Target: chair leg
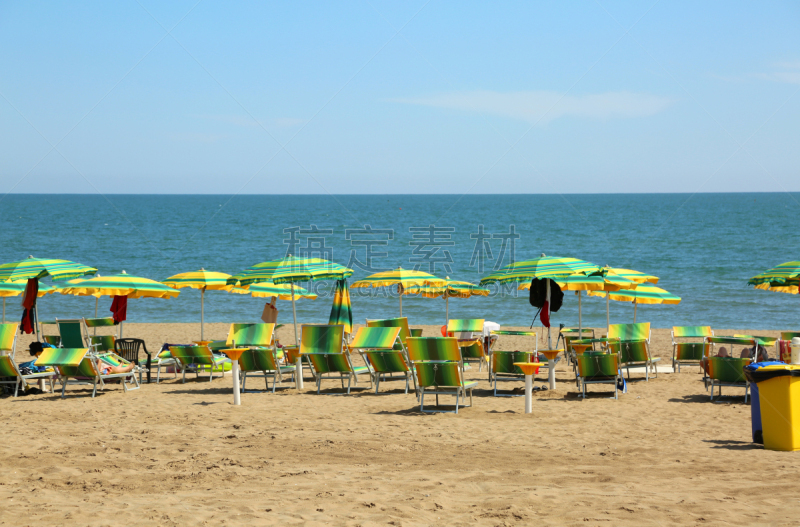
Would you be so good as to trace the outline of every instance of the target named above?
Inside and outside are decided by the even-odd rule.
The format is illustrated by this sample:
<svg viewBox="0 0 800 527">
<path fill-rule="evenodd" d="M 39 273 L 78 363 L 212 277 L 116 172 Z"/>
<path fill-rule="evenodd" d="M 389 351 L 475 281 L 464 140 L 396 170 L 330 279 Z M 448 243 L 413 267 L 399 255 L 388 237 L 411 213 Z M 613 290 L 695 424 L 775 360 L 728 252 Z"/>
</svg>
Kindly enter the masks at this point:
<svg viewBox="0 0 800 527">
<path fill-rule="evenodd" d="M 380 374 L 376 374 L 376 379 L 375 386 L 376 384 L 376 389 L 375 393 L 378 394 L 379 390 L 380 378 Z"/>
<path fill-rule="evenodd" d="M 421 388 L 420 399 L 420 411 L 423 412 L 424 412 L 424 388 Z"/>
<path fill-rule="evenodd" d="M 351 383 L 354 376 L 355 375 L 351 374 L 348 377 L 348 383 L 347 390 L 347 394 L 350 394 L 351 387 Z"/>
<path fill-rule="evenodd" d="M 68 377 L 63 377 L 62 380 L 62 391 L 61 398 L 64 399 L 65 397 L 65 391 L 68 380 Z"/>
<path fill-rule="evenodd" d="M 21 381 L 22 380 L 18 377 L 16 380 L 15 384 L 14 397 L 17 397 L 18 393 L 18 389 L 20 385 Z"/>
<path fill-rule="evenodd" d="M 317 392 L 318 396 L 320 394 L 321 376 L 322 375 L 316 375 L 317 387 Z"/>
<path fill-rule="evenodd" d="M 92 398 L 95 398 L 97 389 L 97 377 L 95 377 L 94 382 L 94 387 L 93 391 Z"/>
<path fill-rule="evenodd" d="M 460 389 L 457 389 L 456 392 L 456 398 L 455 413 L 458 414 L 459 406 L 459 395 Z"/>
<path fill-rule="evenodd" d="M 182 366 L 183 380 L 182 382 L 185 384 L 186 380 L 185 378 L 186 376 L 186 368 Z"/>
</svg>

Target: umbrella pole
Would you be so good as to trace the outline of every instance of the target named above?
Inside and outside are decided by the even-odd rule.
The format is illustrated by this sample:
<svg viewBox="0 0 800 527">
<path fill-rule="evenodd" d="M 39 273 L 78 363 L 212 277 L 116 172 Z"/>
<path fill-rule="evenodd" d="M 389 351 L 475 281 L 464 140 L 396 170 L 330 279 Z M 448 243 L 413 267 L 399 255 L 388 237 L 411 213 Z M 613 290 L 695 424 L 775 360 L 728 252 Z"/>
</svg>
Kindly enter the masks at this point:
<svg viewBox="0 0 800 527">
<path fill-rule="evenodd" d="M 445 292 L 446 306 L 446 321 L 445 325 L 447 325 L 449 322 L 449 297 Z"/>
<path fill-rule="evenodd" d="M 635 300 L 634 299 L 633 305 L 634 303 L 634 315 L 633 322 L 636 323 L 637 304 Z"/>
<path fill-rule="evenodd" d="M 581 292 L 579 289 L 577 292 L 578 296 L 579 308 L 579 333 L 578 338 L 581 339 L 582 337 L 582 311 L 581 296 Z"/>
<path fill-rule="evenodd" d="M 304 388 L 303 381 L 303 373 L 302 358 L 300 354 L 298 353 L 295 365 L 296 371 L 296 388 L 299 390 Z M 296 311 L 295 302 L 294 284 L 293 281 L 290 285 L 291 287 L 293 319 L 294 325 L 295 345 L 299 344 L 297 329 Z"/>
<path fill-rule="evenodd" d="M 204 339 L 204 297 L 205 287 L 201 288 L 201 339 L 199 340 L 203 341 Z"/>
<path fill-rule="evenodd" d="M 3 301 L 3 305 L 2 314 L 3 322 L 5 325 L 6 321 L 5 313 L 6 307 L 6 299 L 4 296 Z"/>
<path fill-rule="evenodd" d="M 400 315 L 398 316 L 402 317 L 402 296 L 403 294 L 402 289 L 402 285 L 398 284 L 399 304 L 399 311 Z"/>
<path fill-rule="evenodd" d="M 548 312 L 548 319 L 549 321 L 550 309 L 550 300 L 551 296 L 550 279 L 546 279 L 546 297 Z M 547 329 L 548 339 L 548 350 L 552 349 L 551 340 L 550 328 L 549 325 Z"/>
<path fill-rule="evenodd" d="M 607 313 L 607 333 L 610 326 L 610 292 L 606 291 L 606 295 Z"/>
<path fill-rule="evenodd" d="M 96 297 L 95 312 L 95 318 L 99 317 L 98 316 L 98 311 L 99 297 Z M 94 328 L 93 335 L 96 336 L 97 329 L 96 325 Z"/>
</svg>

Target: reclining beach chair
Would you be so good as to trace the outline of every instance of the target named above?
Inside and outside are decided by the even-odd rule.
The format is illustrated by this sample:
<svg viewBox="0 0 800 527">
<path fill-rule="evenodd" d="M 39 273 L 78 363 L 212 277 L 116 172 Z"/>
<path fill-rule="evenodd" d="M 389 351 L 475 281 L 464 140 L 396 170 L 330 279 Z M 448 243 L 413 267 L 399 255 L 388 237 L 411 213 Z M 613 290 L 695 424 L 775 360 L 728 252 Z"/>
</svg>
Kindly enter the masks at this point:
<svg viewBox="0 0 800 527">
<path fill-rule="evenodd" d="M 747 402 L 750 383 L 746 379 L 743 368 L 751 363 L 753 359 L 747 358 L 720 357 L 710 356 L 707 363 L 708 375 L 711 389 L 710 400 L 714 401 L 714 386 L 718 387 L 718 397 L 722 397 L 721 391 L 721 387 L 727 387 L 744 388 L 745 391 L 744 398 L 745 405 Z"/>
<path fill-rule="evenodd" d="M 399 327 L 400 329 L 399 337 L 401 341 L 400 343 L 396 343 L 393 349 L 398 350 L 406 349 L 404 347 L 406 341 L 411 335 L 411 331 L 409 328 L 407 317 L 397 317 L 399 318 L 372 320 L 366 319 L 367 327 Z"/>
<path fill-rule="evenodd" d="M 19 323 L 2 323 L 0 326 L 0 355 L 8 355 L 15 359 L 16 339 Z"/>
<path fill-rule="evenodd" d="M 682 364 L 691 364 L 700 365 L 703 358 L 710 355 L 710 349 L 711 345 L 704 340 L 707 337 L 713 336 L 713 331 L 710 326 L 674 326 L 671 333 L 673 348 L 672 364 L 675 371 L 680 373 L 680 368 Z"/>
<path fill-rule="evenodd" d="M 649 348 L 650 332 L 650 323 L 635 323 L 633 324 L 613 324 L 609 326 L 608 338 L 618 340 L 609 342 L 609 349 L 613 352 L 619 353 L 620 368 L 625 368 L 630 380 L 630 367 L 645 366 L 646 381 L 649 381 L 649 374 L 652 369 L 658 377 L 657 365 L 661 358 L 652 358 Z"/>
<path fill-rule="evenodd" d="M 534 362 L 534 357 L 536 352 L 508 351 L 496 350 L 492 352 L 490 361 L 490 380 L 494 385 L 494 397 L 511 397 L 524 396 L 524 394 L 505 393 L 497 394 L 497 385 L 498 381 L 525 381 L 525 374 L 513 363 L 527 363 Z M 542 365 L 547 367 L 547 362 Z"/>
<path fill-rule="evenodd" d="M 91 327 L 93 335 L 89 335 L 89 341 L 95 351 L 114 351 L 114 343 L 117 337 L 117 325 L 112 317 L 106 317 L 102 318 L 83 318 L 88 334 Z M 96 335 L 97 327 L 115 327 L 115 332 L 111 335 Z"/>
<path fill-rule="evenodd" d="M 439 407 L 438 395 L 452 395 L 456 396 L 455 409 L 450 413 L 458 413 L 459 406 L 465 406 L 459 403 L 459 397 L 464 400 L 469 392 L 470 408 L 473 402 L 473 390 L 478 384 L 474 381 L 465 381 L 463 362 L 457 339 L 449 337 L 412 337 L 407 340 L 409 358 L 414 366 L 420 398 L 420 411 L 425 413 L 444 412 L 440 410 L 424 410 L 424 395 L 427 393 L 436 395 L 436 406 Z"/>
<path fill-rule="evenodd" d="M 101 369 L 97 361 L 103 361 L 113 365 L 117 365 L 127 362 L 112 354 L 103 354 L 97 358 L 88 355 L 90 350 L 86 348 L 45 348 L 35 363 L 38 366 L 49 366 L 54 368 L 58 374 L 62 387 L 61 399 L 65 398 L 65 390 L 70 377 L 77 378 L 87 378 L 92 380 L 93 386 L 92 399 L 96 396 L 97 389 L 99 381 L 101 389 L 105 387 L 105 380 L 120 380 L 124 392 L 140 388 L 135 370 L 123 373 L 100 374 Z M 128 388 L 128 382 L 135 384 L 135 388 Z"/>
<path fill-rule="evenodd" d="M 209 383 L 213 378 L 214 370 L 219 368 L 222 374 L 220 378 L 224 378 L 225 365 L 231 362 L 227 357 L 214 355 L 208 346 L 171 346 L 169 350 L 172 358 L 176 359 L 181 368 L 183 375 L 183 383 L 185 383 L 185 377 L 188 366 L 192 364 L 197 365 L 196 374 L 198 378 L 201 369 L 207 369 L 209 373 Z"/>
<path fill-rule="evenodd" d="M 582 354 L 576 355 L 578 384 L 582 387 L 582 397 L 586 399 L 586 386 L 589 384 L 614 384 L 614 399 L 618 399 L 617 390 L 618 384 L 621 380 L 621 376 L 619 368 L 619 355 L 615 353 L 593 352 L 587 351 Z"/>
<path fill-rule="evenodd" d="M 344 347 L 344 327 L 340 325 L 303 325 L 301 338 L 300 355 L 309 359 L 317 384 L 317 394 L 320 394 L 322 378 L 339 378 L 344 389 L 344 379 L 347 378 L 348 382 L 346 394 L 350 394 L 352 382 L 359 375 L 368 375 L 372 387 L 372 373 L 369 366 L 354 366 L 348 350 Z"/>
<path fill-rule="evenodd" d="M 591 328 L 584 328 L 580 330 L 576 328 L 560 328 L 559 337 L 563 340 L 564 344 L 565 356 L 568 365 L 574 365 L 573 351 L 570 344 L 576 340 L 587 339 L 595 339 L 595 331 Z M 558 342 L 555 346 L 558 347 Z"/>
<path fill-rule="evenodd" d="M 72 349 L 80 349 L 85 348 L 94 349 L 89 338 L 87 327 L 84 318 L 76 319 L 60 319 L 56 318 L 56 322 L 59 332 L 59 346 L 63 348 Z"/>
<path fill-rule="evenodd" d="M 57 374 L 53 371 L 27 374 L 23 375 L 18 366 L 10 355 L 0 355 L 0 378 L 8 377 L 14 379 L 13 381 L 9 380 L 0 380 L 0 384 L 14 384 L 14 396 L 16 398 L 20 387 L 25 387 L 28 381 L 34 379 L 46 379 L 50 382 L 51 392 L 54 390 L 53 378 Z"/>
<path fill-rule="evenodd" d="M 358 329 L 352 342 L 350 348 L 359 352 L 365 361 L 371 368 L 376 389 L 375 393 L 379 393 L 379 385 L 383 376 L 398 373 L 406 377 L 405 393 L 408 393 L 409 382 L 413 380 L 416 393 L 416 383 L 406 353 L 399 336 L 401 327 L 363 327 Z M 399 343 L 401 350 L 395 350 L 394 346 Z"/>
<path fill-rule="evenodd" d="M 273 384 L 271 392 L 275 393 L 277 382 L 283 382 L 283 373 L 294 375 L 297 367 L 293 364 L 282 365 L 281 360 L 284 355 L 282 350 L 278 350 L 275 346 L 274 338 L 275 323 L 232 323 L 226 341 L 226 347 L 237 348 L 247 347 L 252 348 L 240 355 L 239 362 L 242 387 L 242 391 L 246 392 L 246 379 L 253 374 L 263 375 L 266 383 L 266 389 L 270 391 L 269 378 L 271 373 Z"/>
<path fill-rule="evenodd" d="M 452 319 L 448 321 L 446 330 L 448 334 L 452 333 L 454 337 L 458 339 L 458 344 L 461 351 L 462 360 L 467 363 L 472 362 L 479 362 L 479 371 L 481 371 L 487 356 L 483 340 L 483 335 L 485 319 Z"/>
</svg>

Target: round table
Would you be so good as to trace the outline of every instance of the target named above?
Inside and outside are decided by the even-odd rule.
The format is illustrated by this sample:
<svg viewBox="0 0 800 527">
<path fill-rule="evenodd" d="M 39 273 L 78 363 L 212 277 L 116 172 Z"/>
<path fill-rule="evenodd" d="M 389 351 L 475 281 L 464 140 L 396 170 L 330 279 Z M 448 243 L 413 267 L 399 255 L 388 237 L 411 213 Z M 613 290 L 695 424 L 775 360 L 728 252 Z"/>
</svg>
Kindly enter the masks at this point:
<svg viewBox="0 0 800 527">
<path fill-rule="evenodd" d="M 559 353 L 563 353 L 564 349 L 554 349 L 552 350 L 539 350 L 539 352 L 547 357 L 548 361 L 549 375 L 548 374 L 549 384 L 549 389 L 554 391 L 556 387 L 555 374 L 555 360 L 559 354 Z"/>
<path fill-rule="evenodd" d="M 207 346 L 213 342 L 214 341 L 208 340 L 195 340 L 197 341 L 192 341 L 195 345 L 200 346 Z"/>
<path fill-rule="evenodd" d="M 515 366 L 521 369 L 525 375 L 525 413 L 527 414 L 532 413 L 532 378 L 538 371 L 541 366 L 541 363 L 514 363 Z"/>
<path fill-rule="evenodd" d="M 233 379 L 233 383 L 234 405 L 240 405 L 240 390 L 239 367 L 239 363 L 238 361 L 240 357 L 249 348 L 236 348 L 232 349 L 223 349 L 219 351 L 229 357 L 232 363 L 231 371 Z"/>
</svg>

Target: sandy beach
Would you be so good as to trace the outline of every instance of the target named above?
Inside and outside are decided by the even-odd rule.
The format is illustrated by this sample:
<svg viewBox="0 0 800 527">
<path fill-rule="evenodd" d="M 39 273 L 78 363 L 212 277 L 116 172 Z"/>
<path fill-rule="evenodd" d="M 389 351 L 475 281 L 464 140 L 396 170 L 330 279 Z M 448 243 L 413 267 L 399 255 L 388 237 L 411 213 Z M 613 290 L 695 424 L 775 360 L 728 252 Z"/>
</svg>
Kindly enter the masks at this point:
<svg viewBox="0 0 800 527">
<path fill-rule="evenodd" d="M 523 397 L 492 398 L 485 372 L 472 368 L 468 376 L 480 381 L 473 408 L 463 408 L 459 414 L 422 415 L 413 394 L 403 394 L 400 381 L 383 383 L 381 396 L 358 388 L 351 396 L 315 395 L 309 378 L 302 394 L 288 382 L 276 393 L 244 393 L 241 407 L 232 406 L 231 375 L 209 382 L 189 375 L 185 384 L 171 378 L 125 394 L 119 385 L 110 385 L 93 400 L 85 387 L 69 386 L 65 401 L 50 394 L 0 399 L 4 425 L 1 430 L 0 525 L 327 525 L 671 525 L 796 525 L 800 506 L 794 496 L 798 459 L 795 453 L 768 451 L 750 442 L 750 406 L 743 404 L 742 389 L 722 391 L 735 396 L 720 404 L 710 403 L 697 367 L 646 381 L 635 378 L 619 400 L 609 399 L 610 387 L 591 387 L 589 400 L 579 400 L 571 369 L 562 362 L 557 369 L 557 390 L 535 392 L 533 414 L 525 416 Z M 198 324 L 130 324 L 126 324 L 125 335 L 146 338 L 148 349 L 156 351 L 162 342 L 185 342 L 197 337 Z M 653 329 L 652 350 L 669 367 L 671 354 L 669 329 Z M 207 324 L 206 336 L 224 338 L 228 324 Z M 715 330 L 718 335 L 738 332 L 778 335 L 770 330 Z M 19 338 L 17 358 L 24 361 L 29 339 Z M 509 338 L 501 348 L 525 349 L 526 342 Z M 291 342 L 291 325 L 278 330 L 281 341 Z M 323 392 L 338 393 L 336 382 L 323 383 Z M 424 335 L 438 335 L 438 327 L 424 326 Z M 254 378 L 250 388 L 264 386 Z"/>
</svg>

